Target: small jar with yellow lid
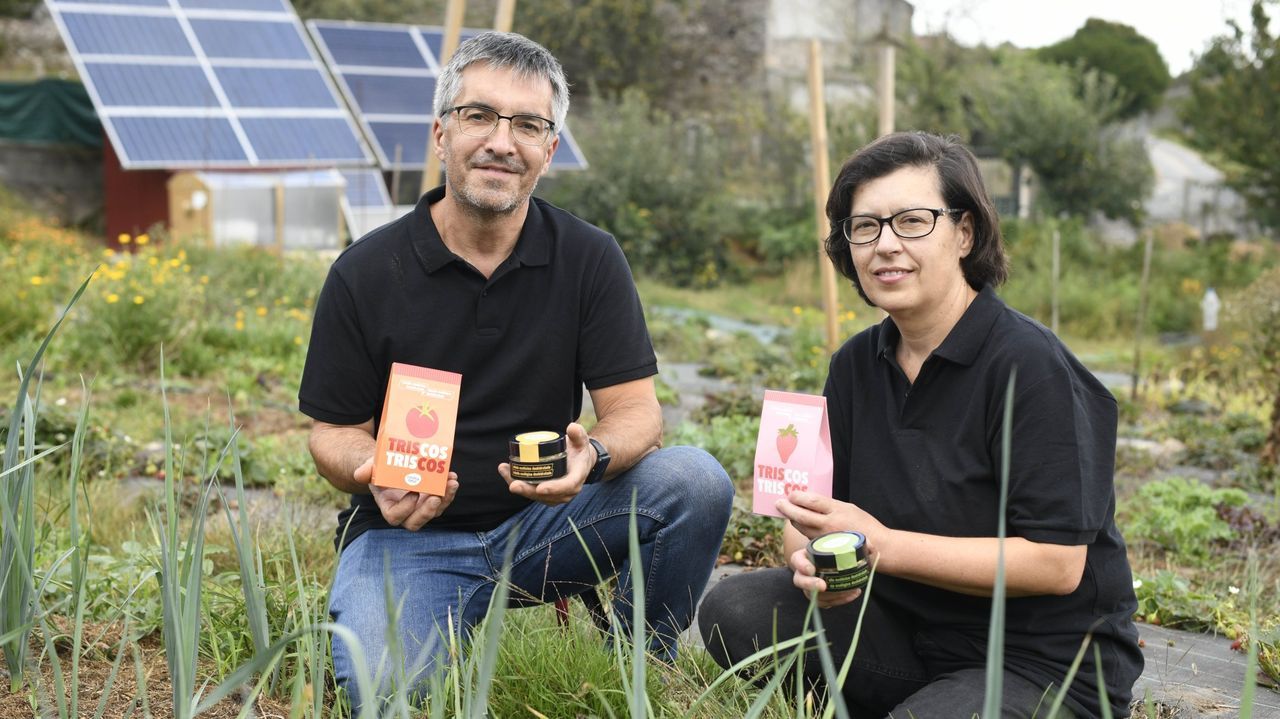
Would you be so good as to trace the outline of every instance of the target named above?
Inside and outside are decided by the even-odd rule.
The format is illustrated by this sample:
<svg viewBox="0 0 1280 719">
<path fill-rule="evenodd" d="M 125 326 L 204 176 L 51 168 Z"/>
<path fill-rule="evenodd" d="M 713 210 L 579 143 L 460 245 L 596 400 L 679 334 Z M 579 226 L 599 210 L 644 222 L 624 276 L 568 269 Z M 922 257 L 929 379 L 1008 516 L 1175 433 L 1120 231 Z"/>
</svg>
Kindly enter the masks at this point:
<svg viewBox="0 0 1280 719">
<path fill-rule="evenodd" d="M 533 431 L 515 435 L 509 441 L 509 464 L 512 478 L 532 483 L 561 478 L 567 474 L 567 443 L 565 435 L 552 431 Z"/>
</svg>

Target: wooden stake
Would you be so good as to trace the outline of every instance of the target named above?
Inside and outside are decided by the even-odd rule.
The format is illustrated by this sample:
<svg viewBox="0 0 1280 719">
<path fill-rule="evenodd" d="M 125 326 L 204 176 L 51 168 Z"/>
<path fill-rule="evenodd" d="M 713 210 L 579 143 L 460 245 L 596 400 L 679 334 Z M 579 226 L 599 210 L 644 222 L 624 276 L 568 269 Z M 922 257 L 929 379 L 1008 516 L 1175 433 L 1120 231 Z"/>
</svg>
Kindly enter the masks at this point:
<svg viewBox="0 0 1280 719">
<path fill-rule="evenodd" d="M 274 248 L 276 253 L 283 253 L 285 246 L 285 188 L 283 180 L 277 180 L 274 189 L 274 202 L 275 218 L 274 216 L 275 241 Z"/>
<path fill-rule="evenodd" d="M 1060 229 L 1056 221 L 1053 226 L 1052 236 L 1051 291 L 1051 330 L 1056 335 L 1059 331 L 1059 293 L 1060 271 Z"/>
<path fill-rule="evenodd" d="M 810 125 L 813 160 L 813 182 L 815 217 L 820 249 L 819 256 L 823 288 L 824 307 L 826 315 L 827 345 L 828 352 L 835 352 L 840 340 L 837 313 L 838 300 L 834 267 L 826 257 L 825 242 L 831 228 L 825 213 L 826 198 L 830 190 L 829 154 L 821 44 L 818 39 L 810 39 L 808 76 L 810 105 Z"/>
<path fill-rule="evenodd" d="M 458 45 L 463 19 L 465 14 L 466 0 L 449 0 L 446 10 L 446 22 L 439 61 L 442 69 L 448 62 Z M 424 169 L 420 185 L 420 196 L 440 183 L 440 162 L 433 150 L 434 136 L 429 126 L 427 136 L 424 163 Z"/>
<path fill-rule="evenodd" d="M 890 39 L 884 38 L 881 43 L 879 77 L 879 137 L 894 133 L 895 119 L 895 47 Z"/>
<path fill-rule="evenodd" d="M 1153 250 L 1154 232 L 1147 231 L 1145 241 L 1142 270 L 1140 282 L 1140 302 L 1136 325 L 1135 337 L 1134 360 L 1132 375 L 1131 401 L 1137 401 L 1139 391 L 1140 369 L 1140 356 L 1148 303 L 1148 283 Z"/>
<path fill-rule="evenodd" d="M 499 0 L 495 15 L 494 29 L 501 32 L 511 32 L 513 24 L 516 0 Z"/>
</svg>

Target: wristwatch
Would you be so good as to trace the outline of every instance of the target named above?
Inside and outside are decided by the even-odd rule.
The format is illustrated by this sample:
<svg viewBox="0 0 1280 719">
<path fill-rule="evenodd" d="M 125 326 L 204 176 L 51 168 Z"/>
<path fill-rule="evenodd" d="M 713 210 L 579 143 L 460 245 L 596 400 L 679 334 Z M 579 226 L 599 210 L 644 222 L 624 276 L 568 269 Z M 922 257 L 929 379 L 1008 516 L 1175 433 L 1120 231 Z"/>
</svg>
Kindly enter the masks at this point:
<svg viewBox="0 0 1280 719">
<path fill-rule="evenodd" d="M 585 484 L 593 484 L 602 480 L 604 476 L 611 459 L 610 455 L 601 442 L 594 438 L 589 437 L 589 441 L 596 451 L 597 455 L 597 459 L 594 466 L 590 471 L 585 481 Z"/>
</svg>

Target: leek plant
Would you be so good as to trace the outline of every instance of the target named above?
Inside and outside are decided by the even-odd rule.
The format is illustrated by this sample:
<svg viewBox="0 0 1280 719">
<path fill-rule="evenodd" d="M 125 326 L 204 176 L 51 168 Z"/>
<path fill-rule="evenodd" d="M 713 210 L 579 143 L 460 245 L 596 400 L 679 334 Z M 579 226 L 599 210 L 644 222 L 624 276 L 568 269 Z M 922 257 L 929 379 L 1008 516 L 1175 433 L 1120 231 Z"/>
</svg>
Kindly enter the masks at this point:
<svg viewBox="0 0 1280 719">
<path fill-rule="evenodd" d="M 220 485 L 216 485 L 219 496 L 227 518 L 236 553 L 248 625 L 255 654 L 266 652 L 271 643 L 265 594 L 266 587 L 261 550 L 256 541 L 248 518 L 241 457 L 234 414 L 228 401 L 228 411 L 231 431 L 230 448 L 232 474 L 234 478 L 238 512 L 234 517 Z M 278 677 L 278 666 L 271 672 L 271 688 L 275 688 Z M 216 483 L 216 467 L 213 475 Z"/>
<path fill-rule="evenodd" d="M 90 404 L 90 392 L 82 383 L 83 399 L 71 443 L 71 454 L 67 485 L 69 502 L 68 511 L 70 549 L 51 568 L 44 581 L 47 585 L 63 561 L 67 562 L 70 577 L 69 592 L 64 604 L 40 611 L 39 621 L 44 639 L 44 654 L 50 664 L 53 681 L 53 697 L 40 697 L 55 708 L 60 719 L 74 719 L 81 716 L 79 702 L 79 664 L 84 645 L 83 638 L 86 603 L 85 582 L 88 570 L 89 536 L 81 527 L 79 510 L 84 439 L 88 425 L 88 412 Z M 56 648 L 55 640 L 57 633 L 47 619 L 52 610 L 58 610 L 64 606 L 70 611 L 71 627 L 69 667 L 65 669 Z M 102 696 L 93 717 L 99 719 L 103 714 L 118 672 L 125 642 L 128 638 L 128 624 L 126 620 L 120 648 L 102 692 Z M 37 693 L 47 694 L 37 683 Z M 42 587 L 36 596 L 47 596 Z"/>
<path fill-rule="evenodd" d="M 37 382 L 34 402 L 28 395 L 31 381 L 53 337 L 92 279 L 91 274 L 81 284 L 46 335 L 24 370 L 20 367 L 20 385 L 10 418 L 3 459 L 0 465 L 0 545 L 0 646 L 10 678 L 10 690 L 16 692 L 23 683 L 30 633 L 35 623 L 34 554 L 35 550 L 34 463 L 41 458 L 60 449 L 62 445 L 49 448 L 37 454 L 35 441 L 39 386 Z"/>
<path fill-rule="evenodd" d="M 995 581 L 993 590 L 989 631 L 984 704 L 982 715 L 989 717 L 1000 717 L 1003 694 L 1005 603 L 1006 596 L 1005 575 L 1005 553 L 1007 497 L 1010 467 L 1013 399 L 1017 372 L 1015 367 L 1011 373 L 1006 389 L 1005 408 L 1002 424 L 1002 435 L 999 502 L 997 535 L 999 547 Z M 1059 694 L 1066 693 L 1064 688 Z"/>
<path fill-rule="evenodd" d="M 175 480 L 183 465 L 175 459 L 171 418 L 168 403 L 162 350 L 160 371 L 164 423 L 165 469 L 162 516 L 147 512 L 158 541 L 160 556 L 159 578 L 162 612 L 162 634 L 172 690 L 173 712 L 175 719 L 193 718 L 199 697 L 196 684 L 202 616 L 201 597 L 205 533 L 204 528 L 211 491 L 217 480 L 218 470 L 236 436 L 224 447 L 201 492 L 185 541 L 181 541 L 178 511 L 179 499 Z"/>
<path fill-rule="evenodd" d="M 1245 680 L 1242 692 L 1240 711 L 1240 716 L 1246 718 L 1252 717 L 1258 674 L 1258 638 L 1260 634 L 1257 616 L 1258 578 L 1257 555 L 1251 547 L 1248 558 L 1248 582 L 1247 591 L 1250 603 L 1249 616 L 1250 627 L 1245 672 Z"/>
</svg>

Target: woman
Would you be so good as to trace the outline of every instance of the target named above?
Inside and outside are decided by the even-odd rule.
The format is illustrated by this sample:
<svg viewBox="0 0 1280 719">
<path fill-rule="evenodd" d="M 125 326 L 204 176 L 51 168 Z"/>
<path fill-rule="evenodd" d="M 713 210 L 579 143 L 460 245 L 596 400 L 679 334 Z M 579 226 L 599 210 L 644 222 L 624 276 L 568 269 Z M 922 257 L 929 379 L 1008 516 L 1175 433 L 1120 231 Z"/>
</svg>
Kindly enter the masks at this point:
<svg viewBox="0 0 1280 719">
<path fill-rule="evenodd" d="M 1090 643 L 1063 705 L 1081 717 L 1102 714 L 1093 647 L 1099 648 L 1108 701 L 1115 716 L 1127 716 L 1132 687 L 1144 664 L 1131 618 L 1136 606 L 1124 543 L 1114 523 L 1113 469 L 1117 410 L 1115 399 L 1050 331 L 1004 304 L 993 291 L 1008 275 L 998 220 L 972 154 L 956 140 L 923 133 L 897 133 L 874 141 L 845 162 L 825 208 L 833 229 L 825 244 L 828 256 L 868 303 L 886 311 L 888 318 L 853 337 L 833 356 L 825 390 L 833 445 L 834 499 L 797 491 L 776 504 L 784 518 L 788 568 L 747 573 L 724 581 L 705 598 L 698 618 L 708 649 L 726 667 L 764 645 L 802 633 L 810 593 L 815 592 L 837 665 L 849 649 L 862 591 L 828 592 L 803 552 L 807 541 L 830 531 L 855 530 L 865 535 L 868 558 L 878 567 L 853 665 L 842 691 L 853 716 L 971 717 L 983 708 L 991 597 L 997 571 L 1001 456 L 1006 389 L 1014 378 L 1010 464 L 1004 557 L 1007 589 L 1003 716 L 1045 716 L 1086 636 Z M 822 678 L 815 652 L 807 654 L 806 673 L 817 684 Z"/>
</svg>

